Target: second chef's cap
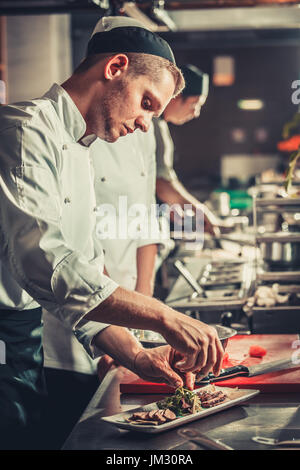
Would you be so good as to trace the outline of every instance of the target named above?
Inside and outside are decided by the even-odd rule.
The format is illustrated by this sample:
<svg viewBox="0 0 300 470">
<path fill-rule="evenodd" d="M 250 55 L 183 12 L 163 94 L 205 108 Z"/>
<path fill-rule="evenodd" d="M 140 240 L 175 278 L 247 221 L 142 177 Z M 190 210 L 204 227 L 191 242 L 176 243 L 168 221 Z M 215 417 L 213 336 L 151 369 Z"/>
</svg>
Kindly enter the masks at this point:
<svg viewBox="0 0 300 470">
<path fill-rule="evenodd" d="M 175 64 L 175 59 L 172 51 L 168 43 L 156 34 L 146 28 L 138 21 L 132 18 L 126 17 L 120 17 L 104 17 L 99 20 L 95 27 L 88 44 L 87 55 L 102 53 L 143 53 L 150 54 L 162 57 Z"/>
<path fill-rule="evenodd" d="M 182 66 L 180 68 L 185 80 L 185 87 L 182 92 L 182 95 L 189 96 L 198 96 L 203 95 L 206 97 L 208 96 L 209 86 L 209 75 L 203 72 L 193 65 L 188 64 Z"/>
</svg>

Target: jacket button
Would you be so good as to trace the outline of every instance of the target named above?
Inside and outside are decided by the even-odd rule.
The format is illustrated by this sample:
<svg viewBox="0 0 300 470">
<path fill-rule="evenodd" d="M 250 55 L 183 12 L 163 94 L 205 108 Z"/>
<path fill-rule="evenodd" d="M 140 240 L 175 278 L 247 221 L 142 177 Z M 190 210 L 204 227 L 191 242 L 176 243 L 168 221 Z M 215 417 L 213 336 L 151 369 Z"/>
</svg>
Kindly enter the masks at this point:
<svg viewBox="0 0 300 470">
<path fill-rule="evenodd" d="M 106 178 L 105 177 L 101 177 L 100 181 L 101 179 L 101 182 L 105 182 L 106 180 Z"/>
</svg>

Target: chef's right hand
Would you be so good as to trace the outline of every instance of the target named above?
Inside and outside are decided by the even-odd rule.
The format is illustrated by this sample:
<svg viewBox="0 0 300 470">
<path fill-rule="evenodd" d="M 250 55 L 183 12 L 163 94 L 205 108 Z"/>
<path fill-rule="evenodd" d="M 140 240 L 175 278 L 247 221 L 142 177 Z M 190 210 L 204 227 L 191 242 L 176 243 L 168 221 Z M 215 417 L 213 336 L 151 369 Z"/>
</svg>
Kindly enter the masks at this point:
<svg viewBox="0 0 300 470">
<path fill-rule="evenodd" d="M 169 345 L 146 349 L 144 348 L 140 349 L 136 355 L 134 361 L 134 366 L 132 370 L 140 377 L 145 380 L 158 383 L 166 383 L 176 388 L 184 386 L 190 390 L 194 390 L 195 375 L 190 372 L 186 373 L 180 373 L 174 365 L 178 360 L 182 359 L 182 355 L 173 349 Z"/>
<path fill-rule="evenodd" d="M 215 328 L 174 310 L 170 309 L 170 313 L 166 318 L 163 324 L 163 328 L 160 332 L 170 346 L 181 353 L 185 357 L 177 363 L 175 367 L 183 373 L 192 372 L 205 376 L 211 371 L 217 376 L 220 372 L 221 368 L 224 351 L 216 330 Z"/>
</svg>

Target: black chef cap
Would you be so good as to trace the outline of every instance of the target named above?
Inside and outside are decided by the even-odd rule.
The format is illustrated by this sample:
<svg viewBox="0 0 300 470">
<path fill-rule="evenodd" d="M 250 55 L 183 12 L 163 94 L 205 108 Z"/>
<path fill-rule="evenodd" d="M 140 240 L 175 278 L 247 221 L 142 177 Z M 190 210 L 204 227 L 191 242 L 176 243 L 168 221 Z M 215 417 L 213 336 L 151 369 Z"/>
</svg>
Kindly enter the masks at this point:
<svg viewBox="0 0 300 470">
<path fill-rule="evenodd" d="M 203 95 L 207 97 L 209 88 L 209 78 L 208 74 L 201 72 L 197 67 L 193 65 L 187 64 L 180 67 L 185 80 L 185 87 L 182 92 L 182 95 L 189 96 L 198 96 Z"/>
<path fill-rule="evenodd" d="M 103 17 L 98 22 L 93 32 L 88 44 L 87 55 L 102 53 L 114 53 L 129 52 L 150 54 L 162 57 L 175 64 L 175 59 L 172 51 L 168 43 L 156 34 L 143 27 L 143 25 L 135 19 L 127 17 Z"/>
</svg>

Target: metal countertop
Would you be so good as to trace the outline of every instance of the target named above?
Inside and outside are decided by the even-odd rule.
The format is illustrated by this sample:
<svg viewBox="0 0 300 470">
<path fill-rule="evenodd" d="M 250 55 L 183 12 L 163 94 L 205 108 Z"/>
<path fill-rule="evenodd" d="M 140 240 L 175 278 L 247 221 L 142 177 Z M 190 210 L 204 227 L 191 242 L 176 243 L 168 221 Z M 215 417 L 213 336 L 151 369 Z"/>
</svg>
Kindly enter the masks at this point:
<svg viewBox="0 0 300 470">
<path fill-rule="evenodd" d="M 119 387 L 121 379 L 129 374 L 135 379 L 136 376 L 123 368 L 116 368 L 107 374 L 85 411 L 63 446 L 63 450 L 165 450 L 201 450 L 201 447 L 188 442 L 176 433 L 179 428 L 153 435 L 123 430 L 104 422 L 100 418 L 124 411 L 162 399 L 162 395 L 139 394 L 139 395 L 120 394 Z M 190 423 L 188 427 L 206 434 L 211 438 L 219 439 L 224 443 L 236 450 L 269 450 L 277 448 L 256 443 L 251 438 L 255 436 L 260 436 L 284 439 L 300 438 L 300 393 L 281 394 L 261 394 L 242 404 Z"/>
</svg>

